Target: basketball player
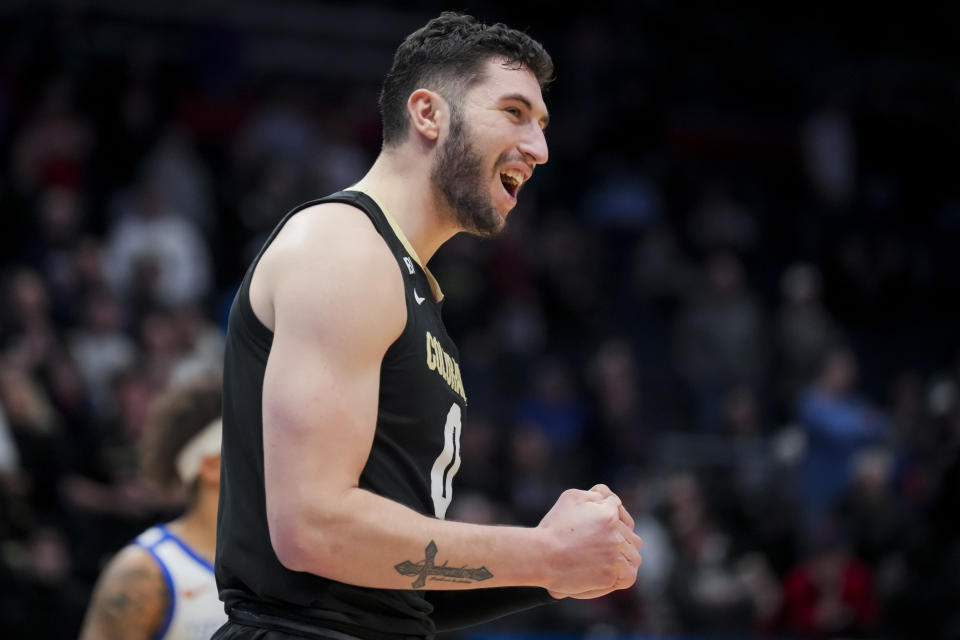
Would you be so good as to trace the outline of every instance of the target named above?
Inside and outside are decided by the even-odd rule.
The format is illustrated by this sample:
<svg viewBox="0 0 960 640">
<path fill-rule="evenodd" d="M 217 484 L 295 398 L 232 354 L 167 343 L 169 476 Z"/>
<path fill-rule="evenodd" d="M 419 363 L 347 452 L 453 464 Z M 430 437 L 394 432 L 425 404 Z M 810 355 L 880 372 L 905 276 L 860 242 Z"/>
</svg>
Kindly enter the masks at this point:
<svg viewBox="0 0 960 640">
<path fill-rule="evenodd" d="M 382 89 L 383 149 L 369 172 L 352 188 L 300 206 L 283 218 L 246 274 L 230 313 L 225 362 L 223 469 L 217 545 L 217 581 L 230 619 L 214 638 L 368 638 L 433 637 L 436 631 L 462 627 L 567 596 L 594 597 L 633 585 L 640 562 L 640 541 L 618 497 L 604 486 L 564 492 L 536 528 L 483 526 L 444 520 L 455 491 L 468 387 L 441 319 L 442 290 L 425 265 L 440 245 L 460 231 L 491 237 L 501 231 L 521 189 L 548 154 L 544 131 L 549 117 L 540 89 L 552 76 L 552 61 L 538 42 L 501 24 L 486 26 L 465 15 L 445 13 L 409 36 L 399 47 Z"/>
<path fill-rule="evenodd" d="M 144 476 L 163 490 L 174 490 L 179 486 L 189 491 L 188 507 L 182 517 L 170 523 L 150 528 L 117 554 L 103 572 L 94 591 L 81 634 L 81 640 L 207 640 L 226 619 L 217 591 L 212 565 L 216 535 L 216 517 L 219 486 L 221 428 L 220 418 L 221 394 L 220 375 L 203 377 L 171 390 L 154 404 L 144 426 L 141 454 Z"/>
</svg>

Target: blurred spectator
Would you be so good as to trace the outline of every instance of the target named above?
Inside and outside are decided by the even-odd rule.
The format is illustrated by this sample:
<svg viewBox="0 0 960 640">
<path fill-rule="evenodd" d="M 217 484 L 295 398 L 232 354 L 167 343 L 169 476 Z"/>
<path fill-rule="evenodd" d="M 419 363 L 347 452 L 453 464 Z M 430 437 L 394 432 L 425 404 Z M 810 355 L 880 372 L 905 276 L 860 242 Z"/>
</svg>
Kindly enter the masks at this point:
<svg viewBox="0 0 960 640">
<path fill-rule="evenodd" d="M 524 293 L 528 297 L 535 296 L 542 301 L 541 305 L 549 320 L 550 337 L 560 344 L 581 341 L 583 333 L 597 328 L 596 310 L 602 305 L 605 293 L 602 270 L 602 252 L 596 250 L 598 238 L 586 233 L 563 211 L 554 211 L 536 230 L 527 235 L 540 247 L 539 251 L 527 259 L 535 263 L 538 273 L 538 278 L 532 291 Z M 513 291 L 518 284 L 527 284 L 523 279 L 512 286 L 502 282 L 499 291 Z"/>
<path fill-rule="evenodd" d="M 817 534 L 809 557 L 786 576 L 783 586 L 783 606 L 774 627 L 778 632 L 835 637 L 839 635 L 861 637 L 875 629 L 880 617 L 880 606 L 874 591 L 871 573 L 868 566 L 852 555 L 842 530 L 825 520 L 824 526 Z"/>
<path fill-rule="evenodd" d="M 180 345 L 179 356 L 174 363 L 170 375 L 170 384 L 175 385 L 184 380 L 206 373 L 221 370 L 224 350 L 224 334 L 222 329 L 212 322 L 199 305 L 186 305 L 174 311 L 173 320 Z"/>
<path fill-rule="evenodd" d="M 156 304 L 170 307 L 202 301 L 209 292 L 212 284 L 212 269 L 207 244 L 195 224 L 176 211 L 159 184 L 144 181 L 137 188 L 135 197 L 124 202 L 117 221 L 110 234 L 107 249 L 107 274 L 113 286 L 121 295 L 136 302 L 141 310 Z"/>
<path fill-rule="evenodd" d="M 52 317 L 49 292 L 46 283 L 38 273 L 31 269 L 22 268 L 13 272 L 6 283 L 4 317 L 0 337 L 6 350 L 6 357 L 31 371 L 38 371 L 61 348 L 59 335 Z"/>
<path fill-rule="evenodd" d="M 889 412 L 892 423 L 892 467 L 890 471 L 890 491 L 897 501 L 903 517 L 910 522 L 917 522 L 922 518 L 923 510 L 928 507 L 944 464 L 944 455 L 950 448 L 949 427 L 944 427 L 940 419 L 950 405 L 949 393 L 944 406 L 938 402 L 929 402 L 928 394 L 931 389 L 950 389 L 948 380 L 937 381 L 935 377 L 929 388 L 918 371 L 905 370 L 898 373 L 891 384 Z M 941 387 L 940 382 L 945 382 L 948 386 Z"/>
<path fill-rule="evenodd" d="M 777 312 L 776 327 L 777 350 L 782 360 L 782 369 L 781 373 L 782 387 L 779 391 L 786 407 L 794 406 L 798 392 L 809 384 L 828 349 L 842 342 L 840 331 L 821 299 L 821 277 L 815 266 L 805 263 L 795 263 L 784 272 L 781 279 L 782 302 Z"/>
<path fill-rule="evenodd" d="M 645 419 L 639 367 L 629 341 L 623 338 L 610 338 L 599 345 L 587 366 L 586 383 L 591 396 L 593 425 L 589 435 L 590 451 L 595 459 L 593 472 L 604 474 L 613 469 L 633 466 L 650 460 L 653 455 L 655 433 Z"/>
<path fill-rule="evenodd" d="M 956 605 L 956 594 L 960 589 L 960 521 L 955 513 L 960 502 L 960 456 L 954 446 L 949 453 L 949 461 L 941 476 L 930 506 L 924 526 L 914 529 L 905 543 L 904 578 L 894 598 L 890 601 L 887 626 L 901 637 L 917 637 L 945 640 L 955 637 L 960 625 L 960 610 Z"/>
<path fill-rule="evenodd" d="M 25 540 L 8 545 L 4 552 L 10 571 L 10 586 L 3 590 L 4 597 L 0 603 L 0 623 L 11 638 L 66 638 L 75 636 L 81 620 L 86 599 L 86 590 L 74 573 L 69 548 L 63 532 L 47 523 L 31 531 Z M 0 576 L 0 586 L 6 586 Z"/>
<path fill-rule="evenodd" d="M 172 312 L 161 309 L 153 309 L 142 316 L 138 328 L 138 341 L 142 354 L 141 365 L 150 385 L 159 390 L 169 386 L 174 368 L 183 355 L 185 346 L 183 340 L 184 336 L 178 329 L 176 319 Z"/>
<path fill-rule="evenodd" d="M 681 474 L 671 479 L 666 498 L 666 505 L 670 527 L 676 543 L 676 559 L 670 579 L 669 591 L 672 603 L 672 610 L 685 631 L 733 634 L 748 631 L 756 626 L 756 613 L 750 590 L 738 574 L 736 562 L 729 537 L 707 511 L 698 483 L 691 474 Z"/>
<path fill-rule="evenodd" d="M 849 536 L 853 554 L 873 568 L 876 578 L 876 591 L 879 596 L 886 597 L 899 586 L 896 582 L 900 578 L 898 574 L 903 552 L 902 546 L 907 534 L 907 524 L 900 506 L 893 491 L 893 460 L 890 452 L 882 449 L 870 449 L 859 454 L 854 461 L 851 486 L 838 505 L 837 514 Z"/>
<path fill-rule="evenodd" d="M 659 486 L 652 478 L 645 477 L 636 467 L 622 467 L 627 470 L 621 473 L 616 486 L 625 506 L 635 519 L 635 531 L 643 541 L 643 571 L 638 573 L 637 587 L 639 591 L 642 605 L 642 621 L 643 627 L 662 634 L 673 625 L 672 614 L 667 590 L 675 561 L 675 552 L 669 531 L 658 515 L 660 505 Z"/>
<path fill-rule="evenodd" d="M 73 307 L 74 301 L 75 272 L 74 255 L 81 231 L 85 224 L 84 205 L 81 194 L 76 189 L 60 186 L 46 187 L 40 195 L 37 214 L 39 228 L 36 240 L 26 251 L 28 259 L 49 284 L 52 305 L 51 312 L 56 321 L 64 323 L 72 321 L 77 310 Z"/>
<path fill-rule="evenodd" d="M 522 398 L 517 408 L 516 417 L 517 422 L 540 430 L 547 438 L 555 454 L 572 458 L 583 441 L 586 425 L 586 410 L 569 366 L 566 362 L 556 357 L 544 358 L 534 367 L 531 378 L 532 384 L 526 396 Z"/>
<path fill-rule="evenodd" d="M 534 293 L 527 293 L 504 300 L 494 317 L 498 336 L 504 355 L 510 358 L 530 359 L 543 345 L 546 339 L 546 330 L 544 314 L 539 298 Z"/>
<path fill-rule="evenodd" d="M 123 330 L 123 310 L 119 300 L 105 288 L 91 293 L 86 300 L 81 324 L 69 337 L 70 350 L 82 377 L 96 414 L 101 417 L 107 415 L 112 408 L 110 404 L 111 394 L 110 388 L 115 374 L 132 365 L 137 355 L 136 345 Z"/>
<path fill-rule="evenodd" d="M 95 141 L 95 133 L 77 111 L 75 102 L 76 80 L 62 74 L 49 80 L 43 90 L 43 94 L 30 120 L 22 129 L 13 144 L 13 172 L 17 189 L 23 194 L 32 194 L 43 185 L 57 185 L 76 188 L 82 186 L 86 180 L 87 158 Z"/>
<path fill-rule="evenodd" d="M 66 453 L 62 439 L 62 425 L 56 411 L 44 389 L 25 367 L 9 360 L 1 360 L 0 365 L 0 403 L 16 447 L 16 457 L 20 462 L 16 479 L 26 500 L 21 506 L 27 509 L 20 514 L 24 519 L 19 525 L 33 525 L 40 519 L 52 518 L 59 508 L 58 484 L 64 469 Z"/>
<path fill-rule="evenodd" d="M 819 201 L 831 208 L 841 208 L 849 204 L 856 186 L 857 168 L 856 164 L 857 144 L 851 116 L 839 98 L 813 112 L 803 126 L 801 134 L 801 142 L 804 155 L 804 166 L 813 191 Z"/>
<path fill-rule="evenodd" d="M 813 532 L 849 485 L 853 461 L 857 453 L 869 446 L 883 441 L 888 436 L 889 426 L 887 418 L 856 393 L 858 366 L 854 353 L 846 347 L 832 348 L 824 357 L 818 376 L 811 386 L 802 393 L 798 405 L 798 417 L 807 434 L 807 450 L 803 469 L 802 494 L 805 522 L 808 531 Z"/>
<path fill-rule="evenodd" d="M 760 390 L 766 368 L 769 350 L 764 315 L 760 303 L 748 289 L 740 260 L 733 253 L 721 252 L 712 255 L 706 266 L 704 289 L 691 293 L 677 320 L 676 347 L 678 367 L 693 392 L 699 411 L 700 426 L 705 429 L 716 430 L 720 427 L 722 397 L 725 389 L 733 384 L 743 384 Z"/>
<path fill-rule="evenodd" d="M 83 235 L 78 239 L 73 251 L 73 281 L 71 286 L 72 302 L 70 306 L 75 312 L 74 323 L 83 311 L 83 302 L 93 292 L 108 289 L 108 283 L 105 271 L 105 260 L 103 242 L 100 238 L 90 235 Z"/>
<path fill-rule="evenodd" d="M 770 512 L 768 502 L 774 503 L 783 498 L 778 476 L 780 472 L 771 444 L 769 431 L 761 415 L 758 398 L 752 389 L 746 386 L 735 386 L 728 390 L 724 398 L 722 419 L 725 433 L 729 436 L 724 457 L 731 468 L 732 488 L 736 497 L 736 502 L 744 512 L 749 513 L 758 521 L 766 518 L 769 524 L 774 514 Z"/>
<path fill-rule="evenodd" d="M 172 210 L 185 217 L 206 233 L 211 234 L 216 231 L 216 220 L 213 196 L 212 176 L 196 151 L 189 132 L 178 124 L 169 124 L 157 144 L 144 159 L 142 170 L 144 180 L 162 192 L 167 205 Z"/>
<path fill-rule="evenodd" d="M 60 417 L 63 428 L 63 439 L 71 468 L 83 466 L 85 460 L 96 458 L 100 444 L 99 426 L 88 392 L 74 360 L 66 353 L 61 353 L 49 362 L 43 373 L 42 379 L 49 394 L 53 407 Z"/>
</svg>

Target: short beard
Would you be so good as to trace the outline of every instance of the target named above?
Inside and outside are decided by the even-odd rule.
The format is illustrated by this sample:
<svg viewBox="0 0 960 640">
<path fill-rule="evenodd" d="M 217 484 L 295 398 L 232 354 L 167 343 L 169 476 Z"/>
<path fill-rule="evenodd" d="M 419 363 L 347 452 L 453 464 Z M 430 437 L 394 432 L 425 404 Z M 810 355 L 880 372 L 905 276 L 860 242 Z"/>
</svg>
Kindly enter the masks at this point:
<svg viewBox="0 0 960 640">
<path fill-rule="evenodd" d="M 482 237 L 496 236 L 502 231 L 504 224 L 503 218 L 490 202 L 489 189 L 484 182 L 485 174 L 482 158 L 475 151 L 464 125 L 464 120 L 459 110 L 455 108 L 451 110 L 451 122 L 449 136 L 440 149 L 431 173 L 431 180 L 435 189 L 441 196 L 454 221 L 463 231 Z"/>
</svg>

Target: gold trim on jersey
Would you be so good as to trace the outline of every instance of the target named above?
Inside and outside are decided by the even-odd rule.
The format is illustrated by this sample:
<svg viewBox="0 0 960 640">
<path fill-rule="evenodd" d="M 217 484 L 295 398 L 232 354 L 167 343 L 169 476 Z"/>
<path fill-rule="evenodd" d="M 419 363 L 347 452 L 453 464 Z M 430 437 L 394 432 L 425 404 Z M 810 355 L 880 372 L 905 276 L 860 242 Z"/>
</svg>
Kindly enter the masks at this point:
<svg viewBox="0 0 960 640">
<path fill-rule="evenodd" d="M 422 268 L 428 280 L 434 301 L 438 302 L 443 300 L 444 295 L 438 283 L 428 268 L 422 264 L 417 253 L 409 242 L 405 234 L 402 229 L 381 201 L 376 198 L 373 194 L 350 186 L 350 190 L 357 191 L 363 193 L 372 199 L 382 211 L 385 218 L 399 240 L 415 262 Z"/>
</svg>

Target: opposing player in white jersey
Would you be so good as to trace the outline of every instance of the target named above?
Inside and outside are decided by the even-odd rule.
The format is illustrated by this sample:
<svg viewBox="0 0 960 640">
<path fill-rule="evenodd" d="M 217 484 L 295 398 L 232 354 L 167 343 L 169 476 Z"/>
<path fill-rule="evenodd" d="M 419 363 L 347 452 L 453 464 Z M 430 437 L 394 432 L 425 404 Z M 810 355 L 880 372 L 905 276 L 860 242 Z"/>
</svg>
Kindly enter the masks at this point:
<svg viewBox="0 0 960 640">
<path fill-rule="evenodd" d="M 213 574 L 220 472 L 221 414 L 221 383 L 219 375 L 201 378 L 171 390 L 154 404 L 144 427 L 141 454 L 144 475 L 161 490 L 187 489 L 188 505 L 183 515 L 175 521 L 148 529 L 114 557 L 100 576 L 88 609 L 81 634 L 81 640 L 207 640 L 226 619 Z"/>
</svg>

